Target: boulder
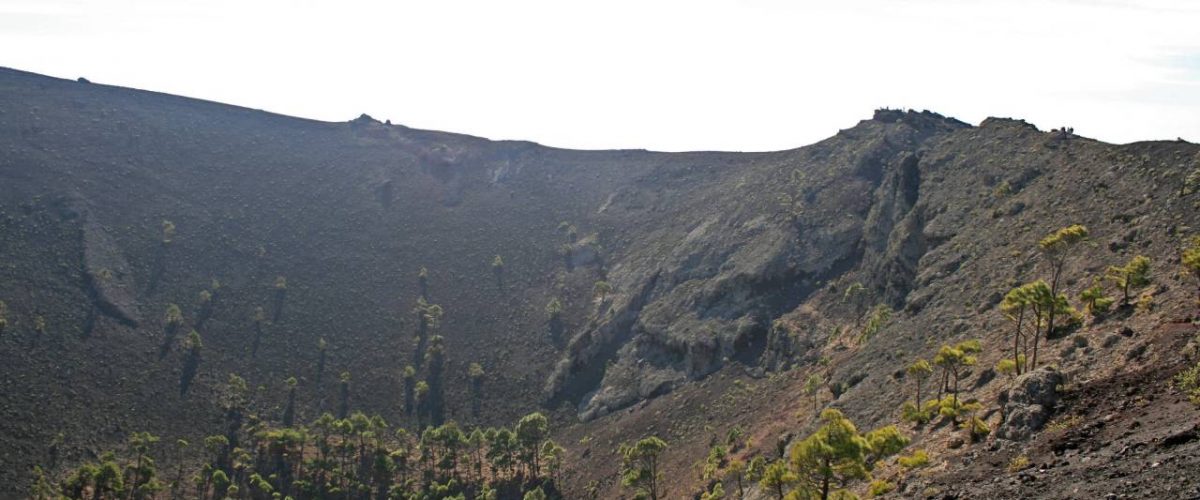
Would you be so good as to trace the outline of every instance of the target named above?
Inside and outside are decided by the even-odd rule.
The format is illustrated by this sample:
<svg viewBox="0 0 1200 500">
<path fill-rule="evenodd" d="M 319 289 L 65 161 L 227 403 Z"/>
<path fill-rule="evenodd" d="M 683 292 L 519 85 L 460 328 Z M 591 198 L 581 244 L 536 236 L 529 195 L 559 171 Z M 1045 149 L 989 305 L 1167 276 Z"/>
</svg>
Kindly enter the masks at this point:
<svg viewBox="0 0 1200 500">
<path fill-rule="evenodd" d="M 1064 379 L 1061 373 L 1050 367 L 1042 367 L 1018 377 L 1007 391 L 1006 398 L 1002 397 L 1004 408 L 1004 418 L 997 431 L 997 437 L 1012 440 L 1024 440 L 1043 427 L 1049 418 L 1060 396 L 1058 390 Z"/>
</svg>

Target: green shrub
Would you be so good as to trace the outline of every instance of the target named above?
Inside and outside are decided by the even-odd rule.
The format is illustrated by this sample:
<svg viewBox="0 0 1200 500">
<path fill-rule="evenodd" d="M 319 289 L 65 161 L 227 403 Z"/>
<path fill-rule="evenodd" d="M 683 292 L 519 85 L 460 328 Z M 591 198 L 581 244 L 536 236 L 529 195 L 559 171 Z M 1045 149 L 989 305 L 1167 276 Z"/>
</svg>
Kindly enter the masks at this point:
<svg viewBox="0 0 1200 500">
<path fill-rule="evenodd" d="M 1007 467 L 1008 471 L 1014 473 L 1029 467 L 1030 461 L 1028 457 L 1024 455 L 1019 455 L 1013 457 L 1009 462 Z"/>
<path fill-rule="evenodd" d="M 1174 380 L 1176 387 L 1187 395 L 1192 403 L 1200 406 L 1200 362 L 1198 364 L 1177 374 Z"/>
<path fill-rule="evenodd" d="M 911 455 L 899 457 L 897 460 L 900 466 L 904 468 L 910 469 L 923 467 L 929 464 L 930 460 L 927 452 L 921 449 L 916 449 Z"/>
<path fill-rule="evenodd" d="M 868 496 L 873 497 L 884 495 L 893 491 L 896 489 L 895 485 L 885 480 L 879 479 L 881 480 L 875 480 L 870 483 L 868 489 Z"/>
</svg>

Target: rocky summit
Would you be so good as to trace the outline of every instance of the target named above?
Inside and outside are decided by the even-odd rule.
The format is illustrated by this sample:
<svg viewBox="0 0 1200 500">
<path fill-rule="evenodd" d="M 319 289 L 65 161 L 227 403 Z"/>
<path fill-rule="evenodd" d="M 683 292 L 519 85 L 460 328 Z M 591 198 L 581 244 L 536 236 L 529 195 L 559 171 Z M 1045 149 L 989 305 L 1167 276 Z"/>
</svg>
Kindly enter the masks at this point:
<svg viewBox="0 0 1200 500">
<path fill-rule="evenodd" d="M 1008 118 L 990 118 L 975 126 L 928 111 L 884 110 L 816 144 L 772 153 L 579 151 L 410 128 L 363 116 L 345 123 L 319 122 L 182 97 L 0 69 L 0 442 L 0 496 L 131 498 L 526 498 L 533 492 L 565 498 L 716 498 L 747 498 L 890 495 L 900 498 L 1183 498 L 1200 496 L 1197 369 L 1200 208 L 1200 146 L 1181 141 L 1110 144 Z M 839 449 L 837 470 L 819 467 L 819 449 Z M 122 483 L 104 483 L 106 466 Z"/>
</svg>

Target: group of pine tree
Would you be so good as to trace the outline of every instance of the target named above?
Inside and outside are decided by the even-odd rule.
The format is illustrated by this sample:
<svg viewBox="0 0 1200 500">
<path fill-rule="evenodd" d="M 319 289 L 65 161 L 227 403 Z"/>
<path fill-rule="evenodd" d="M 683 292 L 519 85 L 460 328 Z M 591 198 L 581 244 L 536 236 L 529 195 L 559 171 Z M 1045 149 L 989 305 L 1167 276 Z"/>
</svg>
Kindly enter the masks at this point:
<svg viewBox="0 0 1200 500">
<path fill-rule="evenodd" d="M 417 320 L 413 362 L 404 367 L 405 414 L 417 421 L 411 430 L 401 425 L 393 429 L 384 418 L 350 411 L 350 372 L 339 375 L 340 402 L 336 414 L 327 412 L 305 426 L 296 422 L 297 379 L 286 379 L 286 401 L 277 422 L 263 416 L 244 379 L 232 373 L 222 390 L 221 409 L 225 416 L 226 432 L 209 436 L 197 445 L 181 439 L 168 446 L 150 432 L 133 433 L 123 453 L 106 452 L 96 460 L 64 472 L 37 467 L 31 497 L 39 499 L 86 499 L 99 500 L 176 498 L 229 499 L 486 499 L 522 497 L 535 500 L 559 495 L 555 480 L 561 468 L 565 450 L 549 438 L 548 419 L 536 411 L 520 419 L 513 427 L 463 428 L 453 421 L 445 422 L 444 393 L 446 358 L 444 340 L 438 333 L 444 309 L 428 301 L 428 270 L 421 268 L 417 278 L 420 294 L 413 312 Z M 199 331 L 212 315 L 215 295 L 222 286 L 215 279 L 211 288 L 199 292 L 192 328 L 182 342 L 183 365 L 179 394 L 185 398 L 201 361 L 202 342 Z M 160 359 L 170 351 L 186 322 L 182 307 L 169 303 L 166 309 Z M 484 371 L 479 363 L 468 365 L 473 415 L 478 418 Z M 271 322 L 279 322 L 287 290 L 286 277 L 275 278 Z M 261 306 L 252 315 L 254 355 L 269 319 Z M 323 338 L 318 341 L 319 359 L 315 375 L 318 385 L 324 373 L 328 344 Z M 171 244 L 175 226 L 164 221 L 163 246 Z M 6 305 L 0 300 L 0 334 L 8 326 Z M 497 255 L 492 270 L 501 276 L 504 262 Z M 156 464 L 163 459 L 173 463 L 171 470 L 160 471 Z M 200 464 L 198 469 L 189 471 L 188 464 Z"/>
<path fill-rule="evenodd" d="M 555 480 L 562 469 L 565 450 L 549 438 L 548 418 L 537 412 L 523 417 L 513 427 L 464 428 L 452 421 L 414 433 L 401 426 L 393 428 L 381 417 L 354 412 L 342 418 L 326 413 L 306 425 L 294 423 L 296 382 L 290 378 L 283 416 L 277 422 L 259 417 L 245 379 L 231 374 L 220 401 L 228 424 L 227 432 L 206 437 L 201 444 L 179 439 L 169 446 L 159 445 L 159 437 L 143 432 L 133 433 L 123 453 L 106 452 L 93 462 L 83 464 L 55 480 L 43 468 L 37 467 L 31 497 L 40 500 L 67 498 L 101 500 L 175 498 L 224 499 L 454 499 L 543 498 L 559 494 Z M 160 471 L 156 463 L 166 457 L 173 465 Z"/>
<path fill-rule="evenodd" d="M 444 419 L 445 345 L 438 333 L 443 309 L 428 301 L 428 271 L 422 267 L 418 276 L 420 295 L 413 312 L 417 320 L 413 361 L 403 368 L 405 413 L 417 420 L 413 430 L 391 427 L 382 417 L 349 411 L 350 373 L 341 373 L 338 414 L 325 413 L 306 425 L 296 424 L 296 379 L 288 379 L 285 411 L 275 423 L 253 411 L 245 380 L 231 373 L 221 403 L 228 429 L 195 445 L 179 439 L 169 447 L 145 431 L 131 436 L 124 454 L 109 452 L 68 472 L 35 469 L 34 498 L 129 499 L 172 498 L 237 499 L 334 498 L 357 499 L 481 499 L 520 496 L 533 499 L 559 496 L 555 479 L 562 466 L 564 449 L 548 438 L 547 419 L 537 412 L 524 417 L 512 428 L 463 428 Z M 704 500 L 716 500 L 735 490 L 739 499 L 754 481 L 780 499 L 852 498 L 849 488 L 856 480 L 870 479 L 873 467 L 907 447 L 908 440 L 894 424 L 862 434 L 838 409 L 819 411 L 820 428 L 785 452 L 782 444 L 774 461 L 760 454 L 747 463 L 733 456 L 739 445 L 735 440 L 713 447 L 703 464 Z M 1085 313 L 1101 318 L 1118 299 L 1108 297 L 1099 276 L 1078 296 L 1083 313 L 1074 308 L 1062 288 L 1064 267 L 1074 248 L 1089 237 L 1086 227 L 1073 225 L 1054 232 L 1038 242 L 1048 276 L 1008 291 L 999 307 L 1013 323 L 1011 355 L 998 363 L 997 371 L 1014 377 L 1038 367 L 1041 340 L 1051 338 L 1060 329 L 1079 325 Z M 900 419 L 920 426 L 940 417 L 965 430 L 973 443 L 990 433 L 989 425 L 975 414 L 983 405 L 960 393 L 960 380 L 983 347 L 976 339 L 941 346 L 930 361 L 919 359 L 904 370 L 915 386 L 914 399 L 901 407 Z M 668 444 L 655 436 L 620 446 L 621 480 L 638 498 L 661 499 L 663 488 L 658 460 Z M 1135 299 L 1136 292 L 1150 282 L 1150 259 L 1139 254 L 1123 265 L 1109 267 L 1104 278 L 1118 291 L 1121 307 L 1148 307 L 1148 294 Z M 202 342 L 198 331 L 212 314 L 219 281 L 196 299 L 194 327 L 182 342 L 184 365 L 179 386 L 184 397 L 201 361 Z M 169 304 L 164 319 L 163 356 L 169 350 L 185 321 L 180 306 Z M 476 362 L 467 367 L 473 415 L 478 416 L 485 370 Z M 1200 240 L 1199 236 L 1180 254 L 1185 270 L 1200 280 Z M 875 307 L 859 339 L 864 342 L 887 323 L 890 309 Z M 280 320 L 287 289 L 286 278 L 275 280 L 272 321 Z M 818 415 L 817 393 L 825 380 L 813 372 L 803 386 Z M 267 319 L 267 313 L 259 306 L 253 314 L 255 352 Z M 906 468 L 927 464 L 928 454 L 919 450 L 897 461 Z M 555 297 L 545 309 L 550 325 L 561 321 L 562 306 Z M 924 383 L 939 371 L 938 396 L 925 400 Z M 0 300 L 0 336 L 9 328 L 8 307 Z M 318 384 L 325 367 L 326 342 L 319 340 Z M 869 491 L 880 494 L 895 487 L 887 481 L 872 481 Z M 602 302 L 612 288 L 601 280 L 593 292 Z M 865 290 L 857 283 L 845 293 L 860 303 Z M 499 281 L 503 274 L 503 260 L 497 255 L 491 265 Z M 163 246 L 169 245 L 175 226 L 164 222 Z M 164 458 L 176 465 L 171 471 L 159 471 L 156 463 Z M 44 318 L 34 328 L 44 335 Z"/>
<path fill-rule="evenodd" d="M 842 499 L 858 498 L 850 489 L 859 481 L 869 481 L 867 492 L 871 497 L 894 491 L 895 483 L 882 479 L 873 480 L 871 472 L 904 450 L 910 441 L 896 425 L 887 425 L 863 434 L 842 412 L 832 407 L 819 411 L 818 395 L 825 378 L 812 372 L 801 389 L 810 399 L 821 426 L 805 438 L 793 443 L 779 442 L 774 460 L 761 453 L 748 460 L 739 457 L 739 448 L 747 448 L 737 427 L 724 442 L 711 447 L 708 456 L 697 464 L 704 487 L 700 499 L 744 498 L 748 487 L 756 483 L 762 492 L 777 500 Z M 995 370 L 1012 378 L 1038 367 L 1040 343 L 1082 323 L 1085 314 L 1101 320 L 1118 299 L 1107 296 L 1100 277 L 1094 277 L 1079 296 L 1082 312 L 1072 306 L 1069 297 L 1061 290 L 1065 266 L 1074 249 L 1089 238 L 1087 228 L 1072 224 L 1048 235 L 1037 243 L 1048 277 L 1017 287 L 1005 295 L 999 308 L 1013 322 L 1011 356 L 1000 360 Z M 984 405 L 962 393 L 960 383 L 983 349 L 980 341 L 972 339 L 940 346 L 931 360 L 919 359 L 907 366 L 905 374 L 914 384 L 914 398 L 901 406 L 899 420 L 921 427 L 939 418 L 964 432 L 969 442 L 980 442 L 992 429 L 977 413 Z M 659 461 L 669 444 L 653 436 L 620 447 L 622 484 L 637 498 L 656 500 L 663 498 L 665 487 Z M 1150 259 L 1138 254 L 1123 265 L 1108 266 L 1103 280 L 1112 284 L 1122 308 L 1150 306 L 1150 294 L 1135 297 L 1135 293 L 1150 284 Z M 1184 270 L 1200 281 L 1200 236 L 1181 252 Z M 896 457 L 894 463 L 901 472 L 930 464 L 929 452 L 920 449 Z M 887 322 L 890 312 L 885 306 L 873 308 L 859 340 L 867 340 Z M 855 283 L 844 294 L 857 318 L 865 312 L 860 298 L 865 292 L 863 285 Z M 938 395 L 925 400 L 925 382 L 937 374 Z M 1194 387 L 1200 387 L 1200 365 L 1190 374 L 1180 374 Z"/>
</svg>

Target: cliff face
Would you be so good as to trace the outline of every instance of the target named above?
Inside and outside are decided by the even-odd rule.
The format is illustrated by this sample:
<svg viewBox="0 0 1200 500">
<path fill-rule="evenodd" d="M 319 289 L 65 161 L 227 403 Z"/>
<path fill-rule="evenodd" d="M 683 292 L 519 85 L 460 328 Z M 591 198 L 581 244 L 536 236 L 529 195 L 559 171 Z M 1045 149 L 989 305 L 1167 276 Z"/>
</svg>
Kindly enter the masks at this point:
<svg viewBox="0 0 1200 500">
<path fill-rule="evenodd" d="M 662 210 L 626 221 L 612 220 L 627 214 L 614 213 L 611 205 L 597 217 L 611 226 L 627 228 L 626 244 L 614 253 L 609 274 L 619 293 L 603 304 L 591 322 L 578 331 L 547 385 L 547 393 L 581 401 L 581 417 L 588 419 L 667 391 L 681 383 L 704 377 L 734 358 L 753 366 L 768 349 L 768 334 L 774 321 L 804 302 L 821 286 L 855 269 L 871 269 L 870 291 L 891 303 L 901 303 L 910 289 L 916 262 L 924 251 L 922 208 L 916 206 L 921 183 L 919 163 L 928 148 L 967 125 L 935 115 L 884 111 L 829 140 L 801 149 L 746 158 L 745 163 L 715 179 L 698 179 Z M 646 196 L 624 192 L 620 196 Z"/>
<path fill-rule="evenodd" d="M 446 416 L 467 423 L 501 423 L 542 404 L 565 426 L 580 416 L 590 426 L 622 425 L 613 412 L 722 373 L 826 369 L 851 417 L 867 423 L 884 422 L 901 399 L 895 371 L 941 342 L 969 337 L 1002 338 L 995 306 L 1004 290 L 1037 274 L 1035 243 L 1045 232 L 1069 223 L 1086 223 L 1097 240 L 1070 263 L 1069 291 L 1076 292 L 1105 266 L 1141 252 L 1168 266 L 1181 239 L 1192 233 L 1198 202 L 1181 185 L 1200 165 L 1200 148 L 1184 143 L 1105 144 L 1061 132 L 1042 132 L 1018 120 L 990 119 L 977 128 L 936 114 L 884 110 L 827 140 L 799 149 L 770 153 L 574 151 L 405 128 L 363 117 L 347 123 L 315 122 L 183 98 L 0 70 L 0 296 L 8 304 L 10 326 L 0 341 L 0 393 L 7 395 L 0 431 L 12 452 L 0 459 L 0 482 L 20 487 L 30 464 L 84 459 L 138 430 L 191 438 L 212 432 L 220 383 L 233 371 L 263 390 L 257 402 L 263 415 L 278 413 L 285 378 L 300 378 L 301 421 L 333 408 L 338 372 L 354 375 L 353 406 L 406 424 L 400 372 L 407 365 L 421 366 L 419 323 L 412 309 L 421 295 L 446 309 L 439 331 L 447 345 Z M 203 360 L 186 398 L 180 396 L 183 336 L 193 328 L 205 338 Z M 1158 291 L 1164 312 L 1185 303 L 1183 278 L 1163 274 Z M 478 361 L 487 373 L 480 410 L 469 405 L 467 365 Z M 891 310 L 885 329 L 870 339 L 857 338 L 871 308 Z M 167 323 L 169 303 L 183 310 L 182 328 Z M 552 298 L 564 307 L 556 317 L 547 313 Z M 610 283 L 611 292 L 594 294 L 597 281 Z M 32 328 L 40 316 L 48 326 L 43 334 Z M 60 432 L 68 441 L 48 446 Z M 270 320 L 255 320 L 260 306 Z"/>
</svg>

